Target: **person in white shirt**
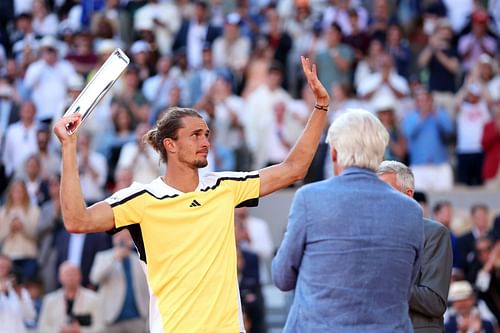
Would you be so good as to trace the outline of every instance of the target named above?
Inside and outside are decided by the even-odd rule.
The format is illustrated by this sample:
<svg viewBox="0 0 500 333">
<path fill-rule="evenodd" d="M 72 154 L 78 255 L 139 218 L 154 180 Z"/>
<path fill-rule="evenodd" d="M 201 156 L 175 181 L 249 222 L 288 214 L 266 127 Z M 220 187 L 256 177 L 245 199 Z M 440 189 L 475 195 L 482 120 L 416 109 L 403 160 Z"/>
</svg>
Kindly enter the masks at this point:
<svg viewBox="0 0 500 333">
<path fill-rule="evenodd" d="M 379 58 L 378 71 L 363 79 L 359 84 L 357 93 L 362 98 L 368 101 L 373 101 L 380 95 L 384 96 L 391 95 L 394 99 L 398 100 L 405 96 L 409 93 L 409 86 L 407 81 L 402 76 L 398 75 L 394 67 L 393 60 L 389 55 L 384 53 Z"/>
<path fill-rule="evenodd" d="M 491 118 L 486 101 L 480 97 L 481 93 L 481 87 L 476 83 L 470 83 L 467 88 L 467 92 L 464 99 L 458 107 L 457 122 L 457 171 L 458 181 L 470 186 L 482 184 L 482 167 L 484 155 L 482 149 L 481 142 L 484 126 Z"/>
<path fill-rule="evenodd" d="M 325 29 L 329 27 L 334 21 L 341 27 L 343 35 L 350 35 L 352 31 L 351 23 L 350 23 L 348 11 L 352 8 L 356 10 L 359 18 L 358 23 L 360 31 L 367 29 L 368 23 L 369 14 L 365 8 L 361 6 L 356 6 L 352 3 L 358 3 L 356 1 L 343 0 L 345 1 L 331 1 L 331 4 L 325 9 L 323 17 L 323 25 Z"/>
<path fill-rule="evenodd" d="M 229 76 L 219 75 L 213 86 L 214 116 L 212 123 L 212 127 L 214 131 L 213 143 L 217 149 L 224 149 L 232 154 L 237 164 L 242 161 L 237 161 L 237 151 L 244 148 L 245 144 L 244 131 L 243 125 L 245 121 L 245 101 L 240 97 L 232 93 L 232 82 Z M 235 165 L 229 169 L 236 168 L 240 170 L 241 165 Z"/>
<path fill-rule="evenodd" d="M 241 36 L 239 27 L 241 19 L 238 13 L 232 13 L 227 15 L 224 27 L 224 32 L 223 36 L 217 38 L 214 42 L 212 47 L 214 63 L 215 67 L 222 67 L 229 68 L 240 80 L 248 63 L 250 57 L 251 45 L 250 41 L 246 36 Z"/>
<path fill-rule="evenodd" d="M 7 175 L 11 175 L 22 167 L 25 160 L 30 154 L 35 153 L 37 149 L 36 134 L 38 125 L 34 118 L 37 111 L 35 105 L 31 102 L 26 102 L 21 106 L 20 115 L 20 120 L 8 126 L 6 131 L 5 142 L 3 149 L 2 159 Z"/>
<path fill-rule="evenodd" d="M 58 59 L 57 40 L 51 36 L 46 36 L 41 40 L 40 45 L 42 58 L 29 66 L 26 73 L 25 80 L 26 87 L 31 90 L 31 97 L 37 108 L 37 119 L 45 121 L 49 123 L 55 118 L 59 118 L 62 114 L 66 105 L 67 97 L 67 90 L 68 82 L 75 73 L 73 66 L 67 61 Z"/>
<path fill-rule="evenodd" d="M 34 319 L 36 314 L 32 301 L 28 292 L 25 288 L 18 288 L 16 292 L 15 280 L 11 274 L 12 268 L 12 262 L 9 257 L 0 254 L 0 332 L 17 333 L 23 333 L 27 332 L 24 322 Z"/>
<path fill-rule="evenodd" d="M 169 92 L 175 85 L 181 89 L 181 102 L 184 104 L 188 104 L 189 98 L 189 87 L 187 81 L 180 76 L 176 76 L 175 72 L 172 68 L 172 61 L 170 56 L 162 56 L 157 63 L 157 74 L 145 80 L 141 91 L 148 101 L 151 107 L 151 114 L 157 113 L 162 109 L 170 105 Z"/>
<path fill-rule="evenodd" d="M 50 13 L 44 0 L 34 0 L 32 5 L 33 23 L 33 27 L 36 34 L 42 36 L 50 35 L 55 36 L 58 31 L 58 19 L 56 13 Z"/>
<path fill-rule="evenodd" d="M 87 203 L 92 203 L 103 199 L 105 194 L 104 187 L 107 179 L 108 169 L 106 158 L 101 154 L 93 150 L 91 144 L 91 135 L 83 131 L 79 133 L 78 142 L 78 160 L 80 179 L 83 191 L 83 197 Z"/>
<path fill-rule="evenodd" d="M 253 154 L 254 162 L 253 168 L 257 169 L 265 166 L 271 161 L 270 148 L 271 136 L 275 134 L 278 130 L 276 125 L 275 106 L 281 103 L 287 106 L 292 97 L 281 87 L 282 73 L 282 68 L 276 63 L 269 66 L 268 73 L 267 82 L 256 89 L 247 98 L 245 129 L 246 140 Z"/>
<path fill-rule="evenodd" d="M 104 317 L 106 324 L 106 333 L 144 333 L 147 329 L 147 323 L 149 300 L 148 286 L 141 262 L 135 250 L 134 242 L 128 230 L 123 230 L 113 235 L 113 248 L 105 251 L 98 252 L 91 270 L 90 277 L 93 284 L 99 286 L 98 291 L 103 307 Z"/>
<path fill-rule="evenodd" d="M 63 262 L 59 268 L 59 279 L 62 285 L 62 288 L 50 293 L 45 296 L 43 301 L 40 315 L 38 333 L 72 332 L 85 333 L 104 333 L 104 321 L 102 307 L 99 297 L 94 291 L 80 286 L 82 275 L 80 269 L 76 266 L 68 262 Z"/>
<path fill-rule="evenodd" d="M 153 31 L 161 54 L 166 55 L 170 53 L 172 44 L 176 34 L 181 24 L 181 16 L 178 7 L 178 5 L 173 2 L 167 1 L 149 0 L 148 3 L 137 10 L 134 16 L 134 31 L 149 30 Z"/>
<path fill-rule="evenodd" d="M 122 147 L 116 170 L 126 168 L 131 170 L 133 174 L 133 180 L 142 183 L 148 183 L 157 178 L 158 173 L 162 171 L 159 164 L 160 158 L 157 152 L 153 150 L 150 146 L 145 144 L 143 137 L 150 128 L 147 123 L 139 123 L 136 128 L 136 141 L 127 143 Z"/>
</svg>

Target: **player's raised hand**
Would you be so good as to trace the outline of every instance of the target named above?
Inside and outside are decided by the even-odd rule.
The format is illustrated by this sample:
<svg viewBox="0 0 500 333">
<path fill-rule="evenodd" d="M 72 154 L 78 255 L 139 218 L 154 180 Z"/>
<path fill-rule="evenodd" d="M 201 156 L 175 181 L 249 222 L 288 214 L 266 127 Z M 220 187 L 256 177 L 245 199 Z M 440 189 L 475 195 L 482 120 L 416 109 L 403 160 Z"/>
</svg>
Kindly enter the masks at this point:
<svg viewBox="0 0 500 333">
<path fill-rule="evenodd" d="M 76 140 L 76 135 L 72 135 L 81 122 L 81 115 L 78 113 L 72 115 L 61 117 L 55 124 L 53 130 L 60 142 L 64 143 L 70 140 Z"/>
<path fill-rule="evenodd" d="M 311 64 L 310 59 L 306 57 L 301 56 L 301 61 L 304 73 L 307 80 L 308 84 L 314 95 L 316 99 L 316 104 L 323 106 L 328 106 L 330 98 L 327 91 L 323 85 L 319 80 L 317 74 L 317 68 L 316 64 Z"/>
</svg>

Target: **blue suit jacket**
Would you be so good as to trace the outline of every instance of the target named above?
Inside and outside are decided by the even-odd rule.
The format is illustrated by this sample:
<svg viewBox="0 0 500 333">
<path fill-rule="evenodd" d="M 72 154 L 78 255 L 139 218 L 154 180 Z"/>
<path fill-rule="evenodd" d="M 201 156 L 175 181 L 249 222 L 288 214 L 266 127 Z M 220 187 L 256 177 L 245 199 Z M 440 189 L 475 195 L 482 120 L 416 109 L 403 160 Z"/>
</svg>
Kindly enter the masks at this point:
<svg viewBox="0 0 500 333">
<path fill-rule="evenodd" d="M 92 285 L 89 278 L 90 273 L 95 257 L 98 252 L 112 248 L 112 240 L 110 235 L 105 233 L 90 233 L 86 235 L 84 242 L 80 267 L 82 275 L 82 286 L 88 287 Z M 65 229 L 59 231 L 55 238 L 55 245 L 57 257 L 56 277 L 58 268 L 62 263 L 68 259 L 70 235 Z"/>
<path fill-rule="evenodd" d="M 178 51 L 187 47 L 187 43 L 189 28 L 192 21 L 184 19 L 182 22 L 180 27 L 176 35 L 172 46 L 172 50 L 174 53 Z M 205 37 L 203 41 L 211 46 L 214 41 L 218 37 L 222 35 L 222 29 L 209 24 L 207 26 L 207 32 Z"/>
<path fill-rule="evenodd" d="M 295 195 L 292 205 L 286 234 L 272 265 L 274 283 L 282 290 L 295 289 L 295 294 L 284 332 L 329 332 L 356 333 L 413 332 L 408 312 L 408 302 L 411 288 L 419 270 L 423 243 L 423 222 L 421 209 L 414 200 L 396 191 L 379 179 L 373 171 L 352 167 L 344 171 L 340 176 L 302 187 Z"/>
</svg>

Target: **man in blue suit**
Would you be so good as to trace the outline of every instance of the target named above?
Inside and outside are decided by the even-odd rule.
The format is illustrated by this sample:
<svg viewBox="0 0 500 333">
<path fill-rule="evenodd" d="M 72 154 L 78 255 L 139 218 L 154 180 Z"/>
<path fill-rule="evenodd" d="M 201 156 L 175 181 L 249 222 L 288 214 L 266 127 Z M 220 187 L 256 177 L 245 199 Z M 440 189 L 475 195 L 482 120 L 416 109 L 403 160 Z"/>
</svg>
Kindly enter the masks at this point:
<svg viewBox="0 0 500 333">
<path fill-rule="evenodd" d="M 96 286 L 93 286 L 90 281 L 90 273 L 95 257 L 98 252 L 110 249 L 112 246 L 112 240 L 110 235 L 105 233 L 73 234 L 68 232 L 64 229 L 60 229 L 55 236 L 56 262 L 56 270 L 58 270 L 60 265 L 65 261 L 69 261 L 74 265 L 80 268 L 82 277 L 81 283 L 85 288 L 95 289 Z"/>
<path fill-rule="evenodd" d="M 293 200 L 286 234 L 272 265 L 274 283 L 283 291 L 295 289 L 294 300 L 283 332 L 331 332 L 356 333 L 413 332 L 409 314 L 408 302 L 412 285 L 419 271 L 423 244 L 422 210 L 414 200 L 398 192 L 378 178 L 375 172 L 381 161 L 388 141 L 388 132 L 375 116 L 364 110 L 349 110 L 336 119 L 329 128 L 327 141 L 330 145 L 335 177 L 305 186 L 298 190 Z"/>
<path fill-rule="evenodd" d="M 194 1 L 194 14 L 191 20 L 183 19 L 181 26 L 177 33 L 172 46 L 172 50 L 174 54 L 178 54 L 182 52 L 186 52 L 187 60 L 190 68 L 199 68 L 202 64 L 202 53 L 205 46 L 211 47 L 214 40 L 222 34 L 222 29 L 211 24 L 208 20 L 208 14 L 209 10 L 207 2 L 203 1 Z"/>
</svg>

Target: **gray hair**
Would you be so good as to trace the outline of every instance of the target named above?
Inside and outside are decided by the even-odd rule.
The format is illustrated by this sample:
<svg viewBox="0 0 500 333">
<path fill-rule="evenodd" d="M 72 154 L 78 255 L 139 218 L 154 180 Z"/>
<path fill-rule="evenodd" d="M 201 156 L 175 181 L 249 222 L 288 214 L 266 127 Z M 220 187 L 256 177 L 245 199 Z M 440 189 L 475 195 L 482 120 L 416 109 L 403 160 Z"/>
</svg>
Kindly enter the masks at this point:
<svg viewBox="0 0 500 333">
<path fill-rule="evenodd" d="M 400 162 L 390 160 L 392 161 L 383 161 L 379 166 L 377 170 L 377 175 L 390 174 L 395 174 L 397 183 L 401 191 L 411 190 L 413 191 L 415 187 L 414 182 L 414 176 L 410 168 L 404 164 Z"/>
<path fill-rule="evenodd" d="M 360 109 L 348 109 L 331 124 L 327 135 L 326 142 L 337 151 L 337 162 L 340 167 L 344 169 L 348 167 L 354 166 L 367 168 L 372 170 L 376 170 L 383 159 L 384 152 L 389 140 L 389 135 L 387 130 L 382 124 L 378 118 L 368 111 Z"/>
</svg>

